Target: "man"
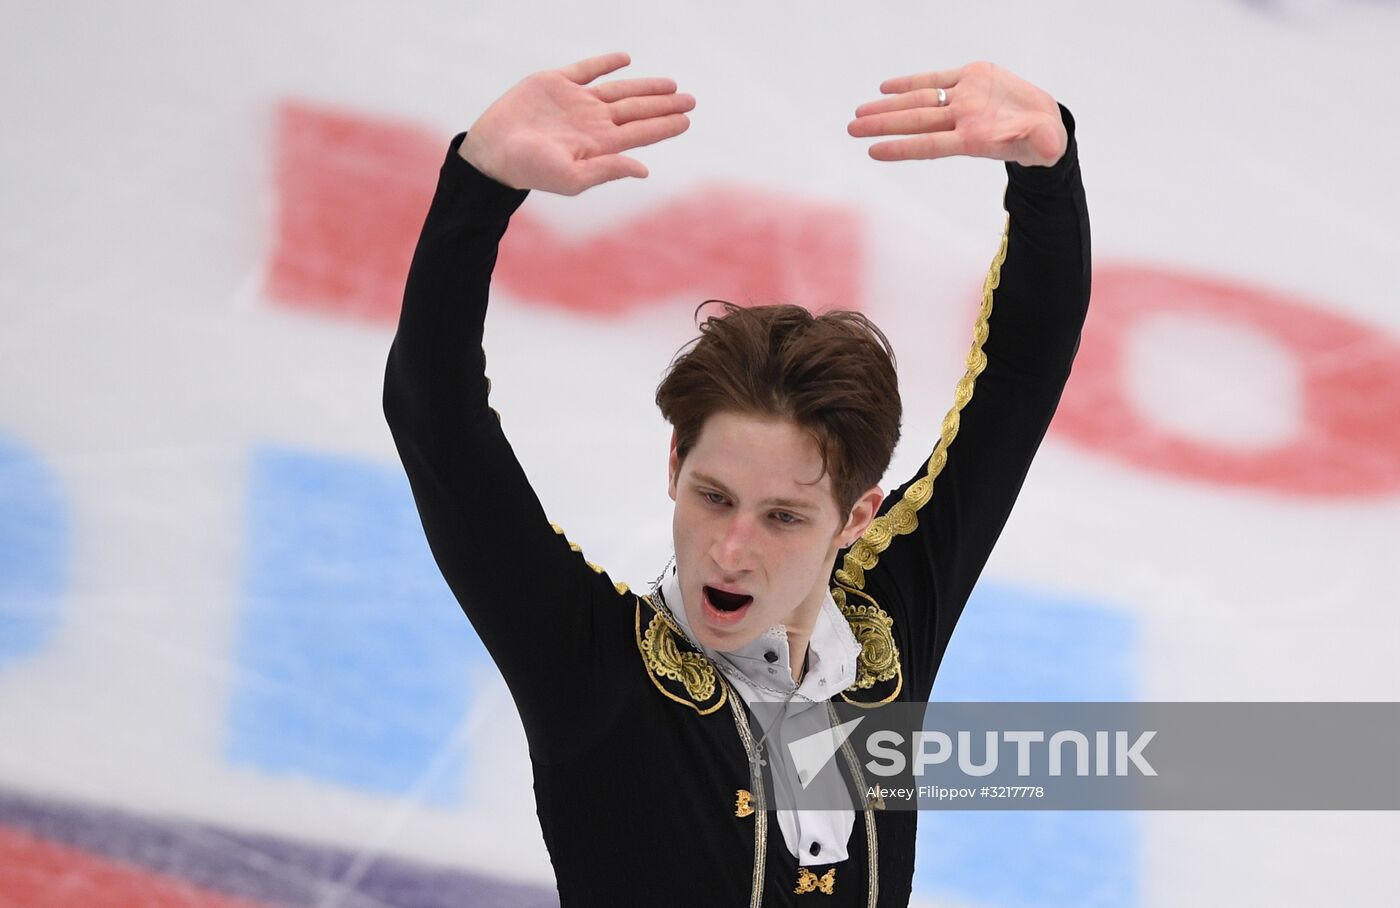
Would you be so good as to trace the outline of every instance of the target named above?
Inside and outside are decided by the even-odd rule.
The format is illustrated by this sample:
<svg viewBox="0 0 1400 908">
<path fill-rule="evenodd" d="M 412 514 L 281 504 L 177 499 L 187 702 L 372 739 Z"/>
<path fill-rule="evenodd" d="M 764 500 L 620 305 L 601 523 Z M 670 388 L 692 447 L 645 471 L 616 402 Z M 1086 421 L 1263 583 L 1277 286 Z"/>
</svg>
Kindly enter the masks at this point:
<svg viewBox="0 0 1400 908">
<path fill-rule="evenodd" d="M 451 147 L 416 251 L 386 375 L 384 406 L 438 566 L 502 672 L 523 719 L 533 763 L 537 811 L 564 905 L 906 905 L 911 891 L 916 813 L 887 811 L 860 795 L 850 810 L 769 809 L 787 727 L 825 728 L 833 698 L 865 705 L 926 701 L 954 624 L 1000 532 L 1060 397 L 1077 346 L 1089 296 L 1089 231 L 1071 115 L 1044 91 L 987 62 L 889 80 L 847 127 L 852 137 L 903 136 L 871 146 L 872 158 L 888 161 L 971 155 L 1006 161 L 1008 229 L 987 278 L 968 365 L 927 465 L 887 498 L 878 486 L 898 437 L 900 408 L 889 342 L 866 318 L 847 312 L 814 317 L 797 307 L 725 307 L 661 382 L 656 401 L 673 427 L 669 475 L 676 557 L 647 596 L 612 581 L 548 520 L 489 406 L 482 338 L 490 275 L 509 217 L 533 188 L 572 196 L 604 181 L 648 173 L 627 151 L 684 133 L 694 101 L 667 79 L 595 80 L 628 64 L 619 52 L 529 76 L 496 101 Z M 848 754 L 843 781 L 854 794 L 866 791 L 860 767 Z M 782 703 L 782 719 L 763 725 L 752 703 Z"/>
</svg>

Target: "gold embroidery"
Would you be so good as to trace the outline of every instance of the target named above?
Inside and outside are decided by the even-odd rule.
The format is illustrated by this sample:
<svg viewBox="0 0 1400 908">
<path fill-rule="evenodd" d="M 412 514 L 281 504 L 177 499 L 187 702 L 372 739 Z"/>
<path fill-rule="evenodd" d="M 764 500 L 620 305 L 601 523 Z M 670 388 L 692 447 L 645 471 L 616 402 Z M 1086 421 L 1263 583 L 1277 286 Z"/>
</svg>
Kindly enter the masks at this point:
<svg viewBox="0 0 1400 908">
<path fill-rule="evenodd" d="M 830 895 L 834 894 L 835 868 L 831 868 L 820 877 L 805 867 L 801 867 L 794 893 L 801 894 L 818 890 L 825 894 Z"/>
<path fill-rule="evenodd" d="M 858 701 L 842 694 L 844 700 L 859 706 L 874 706 L 893 701 L 902 687 L 902 673 L 892 633 L 892 618 L 864 591 L 865 574 L 877 565 L 880 557 L 897 535 L 908 535 L 918 527 L 917 513 L 931 498 L 934 481 L 946 465 L 948 449 L 958 433 L 961 411 L 973 397 L 976 380 L 988 363 L 983 347 L 989 334 L 989 319 L 1007 250 L 1010 220 L 1007 214 L 1000 243 L 984 281 L 982 302 L 974 327 L 974 340 L 966 358 L 966 371 L 956 386 L 953 406 L 944 417 L 939 438 L 928 461 L 925 474 L 907 486 L 904 496 L 873 522 L 845 555 L 841 568 L 836 570 L 832 595 L 862 646 L 857 662 L 857 677 L 850 690 L 864 690 L 879 682 L 897 679 L 895 690 L 876 703 Z M 861 596 L 868 604 L 856 605 L 847 602 L 847 593 Z"/>
<path fill-rule="evenodd" d="M 878 564 L 880 554 L 888 547 L 894 536 L 908 534 L 918 527 L 917 513 L 930 499 L 934 481 L 946 464 L 948 448 L 956 437 L 960 420 L 960 412 L 972 398 L 976 380 L 985 368 L 987 360 L 982 347 L 989 334 L 988 323 L 993 304 L 993 292 L 999 284 L 1000 272 L 1007 250 L 1010 216 L 1006 218 L 999 248 L 984 280 L 982 304 L 974 327 L 974 340 L 966 359 L 966 372 L 956 386 L 954 405 L 944 417 L 939 438 L 928 462 L 926 474 L 910 485 L 902 498 L 883 515 L 875 519 L 845 557 L 835 579 L 840 584 L 856 590 L 864 590 L 864 573 Z"/>
<path fill-rule="evenodd" d="M 662 676 L 682 682 L 688 695 L 697 701 L 707 700 L 714 694 L 715 676 L 712 665 L 700 654 L 680 652 L 674 637 L 658 618 L 653 618 L 644 634 L 643 647 L 653 671 Z"/>
<path fill-rule="evenodd" d="M 679 631 L 663 608 L 658 606 L 648 598 L 638 597 L 635 628 L 637 643 L 645 664 L 648 678 L 668 698 L 695 708 L 702 715 L 707 715 L 722 707 L 727 695 L 727 687 L 720 687 L 719 698 L 712 705 L 702 706 L 716 694 L 716 674 L 713 666 L 703 654 L 690 651 L 682 651 L 678 643 Z M 659 677 L 680 683 L 689 699 L 683 699 L 661 685 Z M 645 600 L 653 611 L 653 616 L 643 633 L 641 623 L 641 604 Z"/>
<path fill-rule="evenodd" d="M 739 818 L 746 818 L 754 813 L 751 801 L 752 796 L 750 791 L 746 789 L 739 789 L 735 792 L 737 796 L 735 814 Z"/>
<path fill-rule="evenodd" d="M 832 590 L 833 598 L 862 648 L 858 662 L 857 678 L 851 687 L 865 690 L 879 681 L 887 681 L 900 674 L 898 650 L 892 635 L 892 618 L 867 594 L 858 590 L 848 590 L 838 587 Z M 869 604 L 855 605 L 848 601 L 848 593 L 863 598 Z"/>
</svg>

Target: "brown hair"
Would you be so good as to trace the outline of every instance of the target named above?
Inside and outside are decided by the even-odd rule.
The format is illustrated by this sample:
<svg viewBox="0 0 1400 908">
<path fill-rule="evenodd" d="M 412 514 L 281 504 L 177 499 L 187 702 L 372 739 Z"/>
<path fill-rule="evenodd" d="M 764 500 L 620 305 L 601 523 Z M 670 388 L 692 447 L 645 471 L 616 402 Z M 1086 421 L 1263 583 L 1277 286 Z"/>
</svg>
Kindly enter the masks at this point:
<svg viewBox="0 0 1400 908">
<path fill-rule="evenodd" d="M 854 311 L 835 310 L 816 315 L 797 305 L 742 306 L 722 300 L 708 300 L 699 307 L 720 302 L 725 312 L 705 319 L 699 336 L 679 351 L 656 391 L 656 404 L 676 431 L 678 456 L 682 461 L 697 441 L 706 419 L 715 412 L 728 411 L 752 416 L 788 418 L 812 434 L 822 456 L 823 474 L 829 473 L 842 522 L 862 493 L 879 483 L 889 465 L 899 435 L 902 409 L 892 347 L 883 332 L 865 316 Z"/>
</svg>

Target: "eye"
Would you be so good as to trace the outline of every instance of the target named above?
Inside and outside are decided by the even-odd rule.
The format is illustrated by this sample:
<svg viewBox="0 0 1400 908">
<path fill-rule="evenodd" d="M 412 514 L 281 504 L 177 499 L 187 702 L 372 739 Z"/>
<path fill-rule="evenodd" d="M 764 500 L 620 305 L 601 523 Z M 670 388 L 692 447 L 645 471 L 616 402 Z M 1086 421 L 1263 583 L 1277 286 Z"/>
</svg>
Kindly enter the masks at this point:
<svg viewBox="0 0 1400 908">
<path fill-rule="evenodd" d="M 705 500 L 711 504 L 719 505 L 725 503 L 725 499 L 724 496 L 718 493 L 710 491 L 702 491 L 700 493 Z"/>
<path fill-rule="evenodd" d="M 777 518 L 778 522 L 786 526 L 794 525 L 801 522 L 801 518 L 787 512 L 774 512 L 773 516 Z"/>
</svg>

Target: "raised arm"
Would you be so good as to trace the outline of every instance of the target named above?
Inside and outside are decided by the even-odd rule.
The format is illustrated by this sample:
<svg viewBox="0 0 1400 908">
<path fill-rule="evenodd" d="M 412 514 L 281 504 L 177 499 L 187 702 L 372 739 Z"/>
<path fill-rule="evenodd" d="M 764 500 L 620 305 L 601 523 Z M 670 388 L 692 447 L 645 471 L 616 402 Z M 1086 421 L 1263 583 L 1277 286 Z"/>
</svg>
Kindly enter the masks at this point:
<svg viewBox="0 0 1400 908">
<path fill-rule="evenodd" d="M 885 500 L 876 524 L 838 563 L 837 582 L 869 595 L 893 618 L 895 639 L 914 669 L 904 696 L 926 698 L 954 626 L 1005 523 L 1056 408 L 1078 346 L 1090 296 L 1090 233 L 1072 115 L 1046 92 L 994 65 L 978 62 L 960 68 L 888 80 L 881 88 L 893 96 L 861 106 L 847 131 L 856 136 L 910 136 L 873 145 L 869 154 L 881 162 L 972 155 L 1005 161 L 1007 229 L 989 270 L 964 374 L 954 393 L 929 462 Z"/>
<path fill-rule="evenodd" d="M 580 685 L 592 653 L 591 608 L 619 591 L 553 528 L 489 406 L 483 337 L 490 278 L 507 221 L 532 188 L 573 195 L 602 182 L 624 176 L 646 177 L 645 167 L 620 152 L 684 132 L 693 100 L 668 79 L 638 79 L 588 86 L 595 78 L 628 64 L 626 54 L 613 54 L 528 76 L 494 103 L 465 134 L 453 140 L 410 267 L 398 329 L 387 362 L 383 406 L 434 556 L 448 584 L 510 685 L 537 756 L 571 699 L 560 696 L 561 684 Z"/>
</svg>

